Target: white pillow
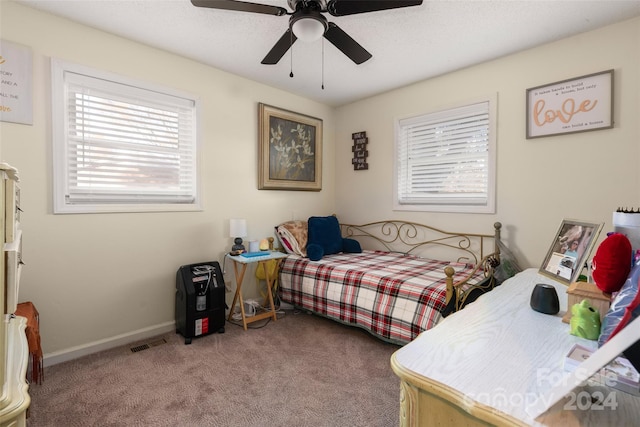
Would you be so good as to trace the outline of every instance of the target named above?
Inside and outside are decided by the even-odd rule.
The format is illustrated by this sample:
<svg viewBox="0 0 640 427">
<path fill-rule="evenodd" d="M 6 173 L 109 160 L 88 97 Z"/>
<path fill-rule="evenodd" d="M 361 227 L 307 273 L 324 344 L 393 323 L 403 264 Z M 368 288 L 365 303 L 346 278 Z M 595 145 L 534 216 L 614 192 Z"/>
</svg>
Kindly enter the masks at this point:
<svg viewBox="0 0 640 427">
<path fill-rule="evenodd" d="M 303 257 L 307 257 L 306 248 L 308 236 L 308 230 L 307 221 L 294 220 L 296 221 L 290 221 L 283 223 L 276 227 L 276 233 L 279 240 L 287 253 L 291 254 L 295 254 Z"/>
</svg>

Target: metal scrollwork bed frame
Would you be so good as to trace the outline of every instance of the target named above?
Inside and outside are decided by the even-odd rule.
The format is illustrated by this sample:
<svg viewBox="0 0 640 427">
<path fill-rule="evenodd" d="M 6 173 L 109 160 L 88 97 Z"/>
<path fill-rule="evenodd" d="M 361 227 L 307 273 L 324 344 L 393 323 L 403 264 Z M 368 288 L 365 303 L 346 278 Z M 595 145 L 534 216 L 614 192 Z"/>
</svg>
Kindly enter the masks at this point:
<svg viewBox="0 0 640 427">
<path fill-rule="evenodd" d="M 470 293 L 474 289 L 490 290 L 495 284 L 493 277 L 494 270 L 500 263 L 499 243 L 502 224 L 498 222 L 494 223 L 494 234 L 486 234 L 450 232 L 426 225 L 413 222 L 394 220 L 386 220 L 361 225 L 347 224 L 340 224 L 343 237 L 358 240 L 363 248 L 374 250 L 380 250 L 410 254 L 435 259 L 446 259 L 453 261 L 469 263 L 475 266 L 472 272 L 458 281 L 454 281 L 455 270 L 449 266 L 445 267 L 447 292 L 446 303 L 455 298 L 454 311 L 461 309 Z M 476 285 L 463 286 L 479 269 L 483 271 L 485 278 L 490 278 Z"/>
</svg>

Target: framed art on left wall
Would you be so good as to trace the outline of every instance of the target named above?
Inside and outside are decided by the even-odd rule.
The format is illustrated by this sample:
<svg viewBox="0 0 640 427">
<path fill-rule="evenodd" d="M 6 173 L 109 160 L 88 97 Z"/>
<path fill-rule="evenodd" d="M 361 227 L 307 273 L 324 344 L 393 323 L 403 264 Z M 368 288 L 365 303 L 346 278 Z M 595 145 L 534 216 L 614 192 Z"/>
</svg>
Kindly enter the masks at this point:
<svg viewBox="0 0 640 427">
<path fill-rule="evenodd" d="M 259 102 L 259 126 L 258 151 L 259 155 L 258 164 L 259 190 L 293 190 L 320 191 L 322 187 L 322 120 L 317 118 L 268 105 Z"/>
<path fill-rule="evenodd" d="M 30 47 L 15 43 L 2 39 L 0 43 L 0 83 L 0 121 L 31 125 L 33 124 L 33 55 Z"/>
</svg>

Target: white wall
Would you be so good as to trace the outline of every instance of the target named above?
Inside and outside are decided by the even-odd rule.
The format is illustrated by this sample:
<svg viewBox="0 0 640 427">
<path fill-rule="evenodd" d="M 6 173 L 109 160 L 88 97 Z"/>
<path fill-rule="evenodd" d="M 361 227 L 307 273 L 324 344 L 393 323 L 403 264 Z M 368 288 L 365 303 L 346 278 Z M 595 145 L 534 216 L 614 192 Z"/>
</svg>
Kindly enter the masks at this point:
<svg viewBox="0 0 640 427">
<path fill-rule="evenodd" d="M 296 213 L 298 218 L 337 212 L 341 220 L 358 223 L 389 218 L 401 218 L 431 223 L 446 229 L 470 231 L 489 230 L 496 220 L 504 223 L 504 236 L 525 266 L 539 266 L 563 217 L 605 222 L 605 231 L 611 230 L 611 213 L 617 206 L 638 206 L 640 119 L 640 19 L 629 21 L 419 83 L 335 109 L 194 62 L 3 0 L 0 4 L 0 37 L 32 47 L 34 55 L 34 126 L 0 123 L 1 160 L 18 167 L 21 173 L 23 196 L 24 259 L 26 263 L 22 280 L 21 299 L 34 301 L 41 314 L 43 345 L 47 361 L 130 337 L 132 333 L 170 326 L 174 318 L 175 272 L 180 265 L 207 260 L 220 260 L 232 242 L 227 236 L 228 218 L 241 216 L 247 219 L 252 237 L 272 236 L 272 226 Z M 193 213 L 58 215 L 51 214 L 50 56 L 199 94 L 202 100 L 204 211 Z M 493 215 L 443 214 L 392 211 L 393 119 L 471 100 L 487 93 L 499 94 L 497 213 Z M 264 102 L 324 119 L 323 189 L 322 193 L 257 191 L 257 102 Z M 529 140 L 525 139 L 525 89 L 610 68 L 615 68 L 615 129 Z M 351 132 L 366 131 L 369 138 L 369 171 L 352 171 Z M 227 273 L 226 282 L 233 286 L 233 276 Z"/>
<path fill-rule="evenodd" d="M 179 266 L 202 261 L 220 260 L 233 242 L 227 237 L 229 217 L 247 218 L 250 238 L 273 236 L 273 225 L 291 219 L 294 211 L 301 218 L 334 212 L 334 124 L 332 108 L 212 68 L 163 51 L 157 50 L 10 2 L 1 1 L 0 38 L 32 47 L 33 52 L 34 106 L 34 126 L 0 123 L 2 160 L 18 168 L 21 177 L 25 265 L 19 299 L 33 301 L 40 312 L 42 344 L 48 360 L 70 351 L 82 353 L 83 349 L 117 338 L 126 340 L 130 335 L 170 327 L 174 319 L 175 274 Z M 69 215 L 52 215 L 51 159 L 50 63 L 51 56 L 99 69 L 197 94 L 202 100 L 201 140 L 203 151 L 204 208 L 203 212 Z M 324 119 L 324 156 L 322 192 L 258 191 L 257 185 L 257 105 L 262 102 Z M 234 290 L 233 268 L 228 264 L 226 282 Z M 247 273 L 247 292 L 254 286 L 253 276 Z"/>
<path fill-rule="evenodd" d="M 339 218 L 347 222 L 363 222 L 393 218 L 403 218 L 432 224 L 451 231 L 491 231 L 495 220 L 503 223 L 503 237 L 518 256 L 522 265 L 539 267 L 563 218 L 606 223 L 600 240 L 612 229 L 612 212 L 619 206 L 640 207 L 640 173 L 640 18 L 628 21 L 435 78 L 338 108 L 336 118 L 336 205 Z M 392 204 L 394 119 L 444 108 L 491 93 L 498 93 L 497 174 L 497 213 L 480 215 L 406 212 L 393 212 Z M 614 68 L 614 129 L 526 140 L 525 135 L 525 89 Z M 351 132 L 366 131 L 369 139 L 369 170 L 355 172 L 351 164 Z"/>
</svg>

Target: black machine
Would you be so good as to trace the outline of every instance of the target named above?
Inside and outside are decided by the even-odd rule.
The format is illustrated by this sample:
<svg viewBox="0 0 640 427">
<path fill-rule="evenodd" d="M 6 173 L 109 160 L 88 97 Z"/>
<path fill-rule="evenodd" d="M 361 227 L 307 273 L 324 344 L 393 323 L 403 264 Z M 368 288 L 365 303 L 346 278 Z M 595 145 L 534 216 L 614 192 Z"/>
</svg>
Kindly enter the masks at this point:
<svg viewBox="0 0 640 427">
<path fill-rule="evenodd" d="M 186 344 L 190 344 L 193 338 L 207 335 L 213 332 L 223 333 L 225 324 L 225 287 L 224 280 L 219 263 L 214 261 L 182 266 L 178 269 L 176 279 L 175 316 L 176 320 L 176 332 L 184 336 Z"/>
</svg>

